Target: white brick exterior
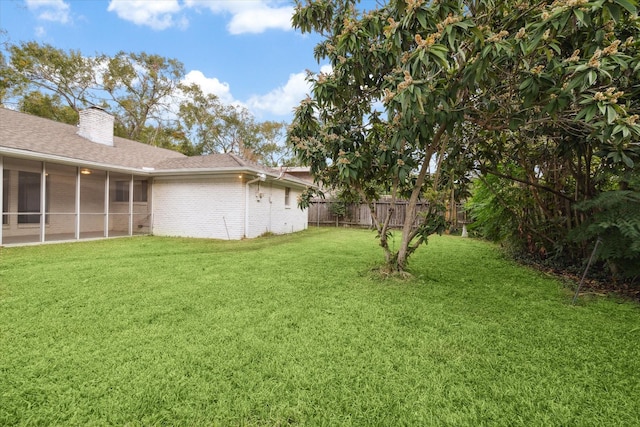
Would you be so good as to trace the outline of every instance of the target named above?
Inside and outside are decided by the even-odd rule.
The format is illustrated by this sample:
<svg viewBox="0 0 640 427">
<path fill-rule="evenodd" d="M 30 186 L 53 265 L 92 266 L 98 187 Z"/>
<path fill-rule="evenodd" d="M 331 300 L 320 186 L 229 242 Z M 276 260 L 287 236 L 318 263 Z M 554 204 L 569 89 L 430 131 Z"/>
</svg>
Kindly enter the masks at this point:
<svg viewBox="0 0 640 427">
<path fill-rule="evenodd" d="M 93 107 L 79 112 L 80 123 L 78 131 L 78 135 L 90 140 L 90 141 L 110 146 L 114 146 L 114 117 L 102 109 Z"/>
<path fill-rule="evenodd" d="M 286 187 L 282 181 L 267 181 L 250 185 L 249 194 L 249 228 L 247 237 L 256 237 L 268 232 L 276 234 L 284 234 L 303 230 L 307 228 L 307 222 L 308 216 L 306 210 L 302 210 L 297 207 L 297 197 L 300 193 L 300 191 L 290 187 L 289 201 L 289 205 L 285 207 L 285 189 Z"/>
<path fill-rule="evenodd" d="M 114 117 L 102 109 L 93 107 L 80 112 L 80 126 L 76 127 L 0 108 L 0 174 L 2 178 L 2 225 L 0 229 L 0 244 L 25 244 L 152 233 L 160 235 L 226 239 L 252 238 L 268 233 L 290 233 L 307 228 L 307 212 L 297 209 L 296 200 L 305 184 L 302 180 L 259 165 L 232 153 L 214 153 L 209 155 L 188 157 L 180 153 L 113 136 Z"/>
<path fill-rule="evenodd" d="M 299 193 L 295 189 L 290 189 L 290 206 L 284 207 L 285 188 L 281 182 L 266 181 L 248 184 L 237 176 L 196 178 L 191 177 L 155 178 L 152 185 L 153 215 L 152 232 L 156 235 L 226 239 L 254 238 L 268 232 L 279 234 L 303 230 L 307 228 L 307 212 L 299 209 L 296 205 L 296 198 Z"/>
</svg>

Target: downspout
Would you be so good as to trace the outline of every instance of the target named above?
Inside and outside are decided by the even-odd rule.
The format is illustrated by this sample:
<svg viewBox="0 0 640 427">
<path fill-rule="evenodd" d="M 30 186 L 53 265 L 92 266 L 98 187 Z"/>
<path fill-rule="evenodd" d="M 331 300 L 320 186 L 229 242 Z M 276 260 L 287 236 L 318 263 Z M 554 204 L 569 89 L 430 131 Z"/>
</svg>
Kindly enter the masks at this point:
<svg viewBox="0 0 640 427">
<path fill-rule="evenodd" d="M 246 239 L 248 237 L 249 221 L 249 205 L 250 199 L 249 195 L 250 185 L 254 183 L 259 181 L 264 182 L 266 179 L 266 175 L 263 173 L 259 173 L 255 179 L 251 180 L 246 183 L 245 198 L 245 214 L 244 235 Z"/>
</svg>

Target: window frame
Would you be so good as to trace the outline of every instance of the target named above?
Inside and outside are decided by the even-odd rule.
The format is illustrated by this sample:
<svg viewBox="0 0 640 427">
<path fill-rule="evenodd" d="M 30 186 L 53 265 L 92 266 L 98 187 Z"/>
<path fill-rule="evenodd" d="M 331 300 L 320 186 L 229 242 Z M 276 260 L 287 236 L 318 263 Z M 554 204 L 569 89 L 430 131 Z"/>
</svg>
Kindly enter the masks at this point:
<svg viewBox="0 0 640 427">
<path fill-rule="evenodd" d="M 133 181 L 133 203 L 148 203 L 148 198 L 149 180 L 145 179 L 137 179 Z M 115 180 L 115 187 L 114 202 L 121 203 L 129 203 L 130 180 Z"/>
<path fill-rule="evenodd" d="M 290 208 L 290 198 L 291 188 L 289 187 L 285 187 L 284 202 L 285 208 Z"/>
</svg>

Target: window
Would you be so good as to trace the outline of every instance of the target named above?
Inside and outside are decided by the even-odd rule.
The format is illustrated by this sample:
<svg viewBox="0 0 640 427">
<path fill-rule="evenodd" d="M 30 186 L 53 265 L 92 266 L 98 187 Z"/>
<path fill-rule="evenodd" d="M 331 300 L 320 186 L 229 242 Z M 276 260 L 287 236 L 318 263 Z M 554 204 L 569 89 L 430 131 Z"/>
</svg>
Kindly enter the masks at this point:
<svg viewBox="0 0 640 427">
<path fill-rule="evenodd" d="M 2 218 L 2 224 L 8 224 L 8 215 L 5 215 L 8 213 L 9 209 L 8 203 L 9 199 L 9 170 L 3 170 L 3 180 L 2 213 L 3 213 Z"/>
<path fill-rule="evenodd" d="M 285 187 L 285 205 L 286 207 L 290 206 L 290 189 L 289 187 Z"/>
<path fill-rule="evenodd" d="M 133 202 L 147 202 L 148 186 L 148 180 L 134 180 L 133 197 Z M 129 202 L 129 189 L 130 181 L 116 181 L 116 187 L 115 202 Z"/>
<path fill-rule="evenodd" d="M 41 174 L 39 173 L 26 172 L 20 171 L 19 173 L 18 206 L 18 212 L 40 212 L 41 190 Z M 22 214 L 18 215 L 18 224 L 38 224 L 40 221 L 40 213 L 36 214 Z"/>
</svg>

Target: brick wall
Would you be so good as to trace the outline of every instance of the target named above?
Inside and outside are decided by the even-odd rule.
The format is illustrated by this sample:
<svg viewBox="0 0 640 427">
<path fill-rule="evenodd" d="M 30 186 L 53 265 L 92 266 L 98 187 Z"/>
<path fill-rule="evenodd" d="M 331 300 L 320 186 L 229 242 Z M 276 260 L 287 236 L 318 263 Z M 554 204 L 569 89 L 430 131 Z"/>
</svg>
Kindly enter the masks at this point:
<svg viewBox="0 0 640 427">
<path fill-rule="evenodd" d="M 245 202 L 242 182 L 239 178 L 229 177 L 227 178 L 176 178 L 172 179 L 160 178 L 155 178 L 152 189 L 153 207 L 153 233 L 157 235 L 227 239 L 239 239 L 243 237 L 244 229 L 244 206 Z"/>
<path fill-rule="evenodd" d="M 157 235 L 227 239 L 253 238 L 268 232 L 280 234 L 307 229 L 307 213 L 297 208 L 296 201 L 298 193 L 294 189 L 290 189 L 290 205 L 285 207 L 285 187 L 279 182 L 270 181 L 250 184 L 247 197 L 247 185 L 236 177 L 221 178 L 155 178 L 153 188 L 153 233 Z M 249 210 L 248 227 L 245 237 L 245 204 Z"/>
<path fill-rule="evenodd" d="M 114 117 L 103 110 L 98 108 L 93 107 L 79 112 L 80 124 L 77 134 L 91 141 L 106 145 L 113 146 L 114 122 Z"/>
<path fill-rule="evenodd" d="M 286 184 L 281 181 L 270 181 L 265 183 L 260 183 L 260 187 L 256 184 L 250 185 L 249 196 L 249 204 L 250 212 L 248 237 L 256 237 L 266 232 L 270 232 L 276 234 L 284 234 L 303 230 L 307 228 L 307 211 L 300 210 L 297 206 L 297 196 L 301 193 L 290 187 L 289 200 L 289 205 L 285 205 L 285 192 Z"/>
</svg>

